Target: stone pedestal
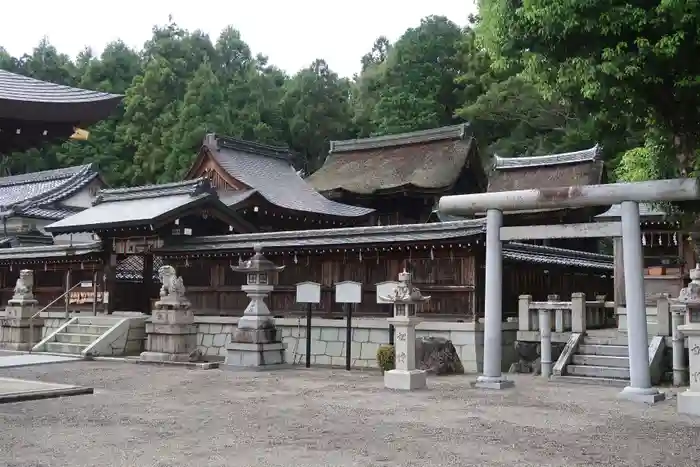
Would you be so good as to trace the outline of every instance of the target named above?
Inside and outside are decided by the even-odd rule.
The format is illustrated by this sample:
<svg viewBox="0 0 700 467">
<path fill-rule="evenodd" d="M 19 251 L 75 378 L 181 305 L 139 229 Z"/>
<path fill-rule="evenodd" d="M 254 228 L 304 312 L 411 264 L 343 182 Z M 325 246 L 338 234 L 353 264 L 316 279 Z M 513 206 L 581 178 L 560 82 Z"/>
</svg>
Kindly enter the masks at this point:
<svg viewBox="0 0 700 467">
<path fill-rule="evenodd" d="M 227 346 L 227 354 L 224 365 L 231 369 L 235 368 L 248 369 L 273 369 L 286 364 L 286 345 L 282 342 L 281 333 L 276 328 L 272 316 L 263 299 L 273 290 L 273 286 L 265 285 L 246 285 L 241 287 L 251 300 L 246 309 L 243 316 L 239 319 L 237 330 L 233 333 L 231 341 Z"/>
<path fill-rule="evenodd" d="M 4 349 L 10 350 L 25 351 L 31 350 L 31 346 L 35 345 L 42 340 L 42 334 L 43 320 L 37 317 L 30 321 L 31 316 L 38 311 L 38 302 L 33 299 L 21 299 L 11 299 L 5 309 L 6 313 L 5 317 L 0 328 L 0 346 Z"/>
<path fill-rule="evenodd" d="M 687 337 L 688 341 L 689 357 L 689 377 L 690 389 L 678 394 L 677 403 L 677 412 L 696 416 L 700 416 L 700 322 L 693 322 L 679 327 L 680 332 Z"/>
<path fill-rule="evenodd" d="M 175 270 L 170 266 L 162 266 L 159 271 L 163 285 L 161 292 L 161 300 L 155 303 L 151 320 L 146 322 L 145 329 L 147 336 L 145 351 L 140 354 L 140 360 L 150 362 L 189 362 L 197 360 L 196 344 L 197 328 L 194 322 L 194 316 L 190 308 L 190 302 L 184 297 L 184 286 L 180 277 L 175 277 Z"/>
<path fill-rule="evenodd" d="M 415 326 L 423 320 L 414 316 L 408 317 L 399 317 L 389 318 L 388 321 L 395 327 L 395 369 L 385 372 L 384 377 L 384 384 L 386 388 L 390 389 L 412 391 L 426 388 L 427 384 L 426 371 L 416 369 L 415 340 Z"/>
<path fill-rule="evenodd" d="M 196 355 L 193 355 L 196 349 L 196 342 L 197 328 L 194 322 L 194 316 L 188 305 L 182 306 L 165 305 L 158 301 L 153 311 L 151 320 L 144 325 L 147 338 L 145 346 L 146 350 L 140 354 L 140 359 L 144 361 L 159 362 L 187 362 L 196 360 Z"/>
<path fill-rule="evenodd" d="M 274 320 L 264 300 L 275 287 L 268 284 L 269 278 L 268 274 L 283 270 L 284 266 L 276 266 L 262 255 L 260 245 L 254 245 L 255 254 L 251 259 L 231 267 L 233 271 L 247 273 L 247 285 L 242 286 L 242 290 L 246 293 L 250 300 L 227 347 L 227 355 L 222 369 L 233 370 L 266 370 L 277 369 L 286 367 L 286 346 L 282 341 L 281 333 L 276 329 Z"/>
</svg>

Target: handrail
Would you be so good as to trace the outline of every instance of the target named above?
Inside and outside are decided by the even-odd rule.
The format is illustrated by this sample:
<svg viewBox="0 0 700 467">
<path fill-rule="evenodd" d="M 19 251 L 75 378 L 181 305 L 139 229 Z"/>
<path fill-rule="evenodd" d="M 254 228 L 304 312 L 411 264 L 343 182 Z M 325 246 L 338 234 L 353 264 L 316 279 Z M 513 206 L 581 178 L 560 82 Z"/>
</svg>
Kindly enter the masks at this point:
<svg viewBox="0 0 700 467">
<path fill-rule="evenodd" d="M 73 290 L 81 285 L 81 282 L 78 282 L 55 299 L 35 313 L 30 316 L 29 321 L 29 352 L 31 353 L 33 346 L 33 332 L 34 326 L 33 322 L 36 317 L 60 300 L 69 294 Z"/>
</svg>

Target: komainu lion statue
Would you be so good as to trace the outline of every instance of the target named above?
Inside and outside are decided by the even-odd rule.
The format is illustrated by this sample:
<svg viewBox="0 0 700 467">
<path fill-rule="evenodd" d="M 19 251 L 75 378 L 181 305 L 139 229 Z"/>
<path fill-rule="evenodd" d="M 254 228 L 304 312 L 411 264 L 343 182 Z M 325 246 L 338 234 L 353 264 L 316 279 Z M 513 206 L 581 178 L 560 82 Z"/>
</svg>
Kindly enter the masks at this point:
<svg viewBox="0 0 700 467">
<path fill-rule="evenodd" d="M 14 289 L 14 298 L 33 298 L 32 290 L 33 292 L 33 270 L 20 270 L 20 275 L 16 282 Z"/>
<path fill-rule="evenodd" d="M 177 276 L 175 268 L 169 265 L 161 266 L 158 271 L 159 278 L 162 284 L 160 292 L 161 301 L 167 301 L 186 302 L 185 293 L 185 287 L 182 278 Z"/>
</svg>

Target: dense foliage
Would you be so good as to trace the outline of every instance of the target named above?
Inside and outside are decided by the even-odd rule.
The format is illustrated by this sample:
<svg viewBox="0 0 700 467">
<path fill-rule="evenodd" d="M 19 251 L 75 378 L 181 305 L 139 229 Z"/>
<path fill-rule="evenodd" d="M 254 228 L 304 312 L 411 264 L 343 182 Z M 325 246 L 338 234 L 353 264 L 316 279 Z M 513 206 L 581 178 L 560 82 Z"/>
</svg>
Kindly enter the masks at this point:
<svg viewBox="0 0 700 467">
<path fill-rule="evenodd" d="M 664 177 L 694 170 L 700 142 L 698 92 L 700 73 L 697 4 L 688 1 L 634 2 L 604 2 L 479 0 L 480 16 L 464 29 L 443 17 L 427 17 L 393 43 L 380 36 L 370 51 L 358 60 L 359 74 L 351 78 L 340 77 L 320 58 L 290 77 L 261 55 L 255 57 L 236 29 L 228 28 L 214 41 L 200 31 L 189 32 L 172 23 L 154 28 L 152 38 L 137 52 L 119 41 L 108 45 L 98 58 L 87 49 L 73 60 L 44 40 L 29 54 L 13 58 L 0 47 L 0 68 L 57 83 L 125 94 L 123 104 L 113 117 L 92 127 L 90 141 L 74 141 L 5 158 L 2 171 L 16 173 L 96 161 L 112 185 L 139 184 L 176 180 L 187 170 L 206 131 L 269 143 L 288 145 L 299 155 L 299 167 L 312 172 L 324 162 L 330 140 L 417 130 L 468 121 L 486 159 L 496 152 L 502 155 L 543 154 L 603 145 L 611 177 L 634 180 Z"/>
</svg>

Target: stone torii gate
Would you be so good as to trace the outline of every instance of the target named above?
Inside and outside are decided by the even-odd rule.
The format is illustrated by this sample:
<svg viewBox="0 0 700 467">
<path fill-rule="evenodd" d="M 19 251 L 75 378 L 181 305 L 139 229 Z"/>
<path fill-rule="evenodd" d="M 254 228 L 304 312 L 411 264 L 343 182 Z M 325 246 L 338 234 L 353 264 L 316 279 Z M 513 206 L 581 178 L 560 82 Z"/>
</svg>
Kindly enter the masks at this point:
<svg viewBox="0 0 700 467">
<path fill-rule="evenodd" d="M 627 301 L 629 359 L 630 365 L 630 385 L 621 390 L 620 397 L 636 401 L 651 403 L 663 400 L 664 395 L 652 387 L 648 359 L 648 345 L 639 208 L 639 202 L 667 202 L 700 199 L 700 185 L 696 179 L 673 179 L 666 180 L 566 187 L 446 196 L 440 199 L 438 208 L 441 213 L 452 215 L 471 215 L 486 212 L 485 314 L 483 375 L 479 376 L 475 385 L 484 388 L 499 389 L 513 386 L 513 382 L 504 378 L 501 371 L 502 346 L 502 241 L 513 237 L 512 227 L 503 227 L 503 212 L 515 212 L 524 210 L 573 208 L 621 204 L 621 229 L 625 270 L 624 278 Z M 603 234 L 600 226 L 590 223 L 581 224 L 536 226 L 526 227 L 533 235 L 537 232 L 545 238 L 564 238 L 614 235 L 615 225 L 608 226 L 611 230 Z M 585 235 L 584 232 L 596 232 L 596 235 Z M 527 238 L 544 238 L 531 236 Z"/>
</svg>

